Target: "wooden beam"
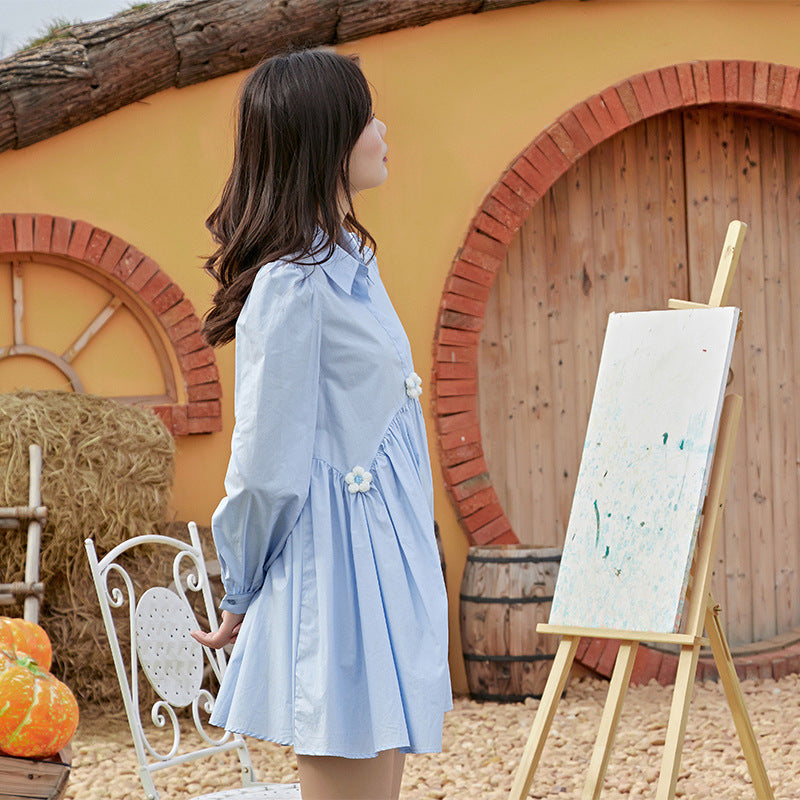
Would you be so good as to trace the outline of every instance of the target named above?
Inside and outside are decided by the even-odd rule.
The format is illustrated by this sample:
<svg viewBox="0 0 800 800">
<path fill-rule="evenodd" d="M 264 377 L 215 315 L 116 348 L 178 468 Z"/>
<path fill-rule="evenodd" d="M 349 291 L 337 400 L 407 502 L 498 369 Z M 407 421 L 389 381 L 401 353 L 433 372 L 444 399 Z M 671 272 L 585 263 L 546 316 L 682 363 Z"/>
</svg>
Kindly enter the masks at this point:
<svg viewBox="0 0 800 800">
<path fill-rule="evenodd" d="M 4 507 L 0 507 L 0 519 L 13 519 L 27 521 L 33 519 L 45 524 L 47 515 L 47 507 L 41 505 L 36 507 L 26 506 Z"/>
<path fill-rule="evenodd" d="M 35 517 L 29 521 L 28 528 L 25 571 L 24 575 L 26 583 L 32 586 L 40 585 L 40 556 L 42 529 L 42 522 Z M 41 446 L 37 444 L 29 444 L 29 506 L 34 509 L 41 506 L 41 477 L 43 456 Z M 34 592 L 25 595 L 23 612 L 25 620 L 38 624 L 39 616 L 40 596 Z"/>
<path fill-rule="evenodd" d="M 156 3 L 96 22 L 61 27 L 58 38 L 37 47 L 16 53 L 0 62 L 0 150 L 25 147 L 168 88 L 181 87 L 251 68 L 264 58 L 300 46 L 329 46 L 397 29 L 428 24 L 433 21 L 505 7 L 526 5 L 541 0 L 390 0 L 378 3 L 370 0 L 199 0 L 177 3 Z"/>
<path fill-rule="evenodd" d="M 746 224 L 735 219 L 729 224 L 709 300 L 709 307 L 720 307 L 726 304 L 740 256 L 741 247 L 747 228 Z"/>
<path fill-rule="evenodd" d="M 712 468 L 708 491 L 704 505 L 702 528 L 699 532 L 694 564 L 692 594 L 687 615 L 686 628 L 687 633 L 702 634 L 705 613 L 706 597 L 710 588 L 719 530 L 721 526 L 725 500 L 729 481 L 743 401 L 740 395 L 727 395 L 724 401 L 718 432 L 716 454 Z"/>
<path fill-rule="evenodd" d="M 76 371 L 60 356 L 44 348 L 38 346 L 21 344 L 0 348 L 0 360 L 21 355 L 30 356 L 42 359 L 50 363 L 65 375 L 69 381 L 72 388 L 75 392 L 81 393 L 85 393 L 84 387 Z"/>
<path fill-rule="evenodd" d="M 720 608 L 709 593 L 707 600 L 705 619 L 705 626 L 708 633 L 715 661 L 748 767 L 751 778 L 758 800 L 774 800 L 774 796 L 760 751 L 755 733 L 744 700 L 730 650 L 719 619 Z"/>
<path fill-rule="evenodd" d="M 622 707 L 629 683 L 639 643 L 627 641 L 621 644 L 617 656 L 599 729 L 582 796 L 583 800 L 599 800 Z"/>
<path fill-rule="evenodd" d="M 674 310 L 702 309 L 709 308 L 708 304 L 697 302 L 673 298 L 668 299 L 668 308 Z"/>
<path fill-rule="evenodd" d="M 695 646 L 684 646 L 681 650 L 673 692 L 673 696 L 666 736 L 662 765 L 656 792 L 656 800 L 673 800 L 679 770 L 683 744 L 699 654 L 699 648 Z"/>
<path fill-rule="evenodd" d="M 537 632 L 568 636 L 614 639 L 628 641 L 663 643 L 683 646 L 697 644 L 708 646 L 708 640 L 702 637 L 688 634 L 652 632 L 644 631 L 632 631 L 617 629 L 596 628 L 558 625 L 552 625 L 544 623 L 539 623 L 536 628 Z"/>
<path fill-rule="evenodd" d="M 64 352 L 61 357 L 68 363 L 71 363 L 74 359 L 105 324 L 122 304 L 122 299 L 115 295 L 108 302 L 101 311 L 89 324 L 70 346 Z"/>
<path fill-rule="evenodd" d="M 21 345 L 25 343 L 24 338 L 23 324 L 24 312 L 24 294 L 23 290 L 22 269 L 20 262 L 14 262 L 12 266 L 12 292 L 13 296 L 14 344 Z"/>
</svg>

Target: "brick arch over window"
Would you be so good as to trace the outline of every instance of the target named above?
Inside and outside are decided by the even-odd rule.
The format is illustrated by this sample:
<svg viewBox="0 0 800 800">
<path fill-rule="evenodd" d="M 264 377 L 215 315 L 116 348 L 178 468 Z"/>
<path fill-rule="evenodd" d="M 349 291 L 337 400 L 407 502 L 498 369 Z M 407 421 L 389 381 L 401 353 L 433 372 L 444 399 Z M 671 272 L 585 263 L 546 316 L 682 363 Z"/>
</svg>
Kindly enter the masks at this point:
<svg viewBox="0 0 800 800">
<path fill-rule="evenodd" d="M 796 125 L 800 122 L 800 68 L 760 62 L 715 60 L 678 64 L 633 76 L 571 108 L 540 134 L 514 160 L 486 196 L 472 220 L 446 280 L 435 333 L 432 384 L 433 409 L 445 485 L 457 509 L 466 536 L 472 545 L 514 543 L 518 540 L 494 490 L 484 456 L 478 417 L 478 347 L 490 290 L 514 237 L 530 212 L 553 184 L 593 147 L 643 119 L 676 109 L 725 105 L 763 113 L 767 117 Z M 800 628 L 781 641 L 756 643 L 733 655 L 740 677 L 780 677 L 800 661 Z M 640 647 L 631 681 L 642 684 L 653 678 L 667 684 L 674 681 L 677 657 L 653 648 Z M 577 658 L 601 674 L 609 675 L 620 642 L 587 638 L 583 640 Z M 710 677 L 716 672 L 712 662 L 702 661 L 699 674 Z"/>
<path fill-rule="evenodd" d="M 204 341 L 200 332 L 200 322 L 192 304 L 180 288 L 153 260 L 120 238 L 87 222 L 40 214 L 1 214 L 0 219 L 0 256 L 6 257 L 38 255 L 90 275 L 94 274 L 106 284 L 118 286 L 144 310 L 137 316 L 144 329 L 158 325 L 159 332 L 149 331 L 152 341 L 157 336 L 163 349 L 170 351 L 183 382 L 184 403 L 176 396 L 173 401 L 148 405 L 161 417 L 174 436 L 221 431 L 221 386 L 214 352 Z"/>
</svg>

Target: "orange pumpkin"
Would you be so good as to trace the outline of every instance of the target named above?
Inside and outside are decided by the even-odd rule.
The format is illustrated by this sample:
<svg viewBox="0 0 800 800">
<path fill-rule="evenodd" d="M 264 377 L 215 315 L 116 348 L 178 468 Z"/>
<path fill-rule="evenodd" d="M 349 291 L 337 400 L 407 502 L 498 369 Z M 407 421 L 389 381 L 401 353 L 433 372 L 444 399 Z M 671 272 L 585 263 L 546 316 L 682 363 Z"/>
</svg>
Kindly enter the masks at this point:
<svg viewBox="0 0 800 800">
<path fill-rule="evenodd" d="M 78 705 L 70 689 L 48 672 L 42 669 L 28 656 L 20 656 L 0 649 L 0 749 L 8 755 L 35 758 L 44 758 L 57 754 L 74 735 L 78 722 Z"/>
<path fill-rule="evenodd" d="M 52 650 L 50 641 L 44 630 L 38 625 L 21 618 L 0 617 L 0 649 L 13 651 L 20 655 L 27 655 L 36 661 L 37 665 L 46 671 L 51 670 Z"/>
</svg>

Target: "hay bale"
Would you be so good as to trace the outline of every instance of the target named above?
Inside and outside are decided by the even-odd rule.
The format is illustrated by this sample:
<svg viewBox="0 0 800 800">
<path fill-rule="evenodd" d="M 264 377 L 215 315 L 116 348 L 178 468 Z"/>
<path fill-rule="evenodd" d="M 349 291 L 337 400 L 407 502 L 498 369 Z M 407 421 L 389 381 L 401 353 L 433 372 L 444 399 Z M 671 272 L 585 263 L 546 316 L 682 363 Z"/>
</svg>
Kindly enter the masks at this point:
<svg viewBox="0 0 800 800">
<path fill-rule="evenodd" d="M 40 621 L 53 641 L 54 673 L 70 686 L 79 698 L 87 702 L 119 702 L 119 693 L 83 545 L 84 539 L 93 538 L 101 555 L 129 536 L 162 532 L 166 524 L 174 466 L 174 440 L 164 425 L 152 412 L 101 397 L 53 391 L 23 391 L 0 395 L 0 506 L 27 505 L 28 490 L 28 445 L 38 443 L 43 449 L 42 501 L 48 508 L 48 518 L 42 537 L 40 576 L 46 586 Z M 0 581 L 23 580 L 26 537 L 11 533 L 5 536 L 0 558 Z M 145 574 L 154 564 L 136 563 L 131 572 Z"/>
</svg>

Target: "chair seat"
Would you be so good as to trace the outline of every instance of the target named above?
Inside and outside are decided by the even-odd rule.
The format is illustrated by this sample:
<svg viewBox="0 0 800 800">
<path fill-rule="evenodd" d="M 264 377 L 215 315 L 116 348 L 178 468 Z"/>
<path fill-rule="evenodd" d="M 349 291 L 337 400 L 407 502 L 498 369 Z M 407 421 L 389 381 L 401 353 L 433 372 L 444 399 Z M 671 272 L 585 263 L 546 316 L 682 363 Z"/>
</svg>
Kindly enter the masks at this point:
<svg viewBox="0 0 800 800">
<path fill-rule="evenodd" d="M 219 791 L 197 797 L 193 800 L 301 800 L 300 786 L 297 782 L 293 784 L 264 784 Z"/>
</svg>

